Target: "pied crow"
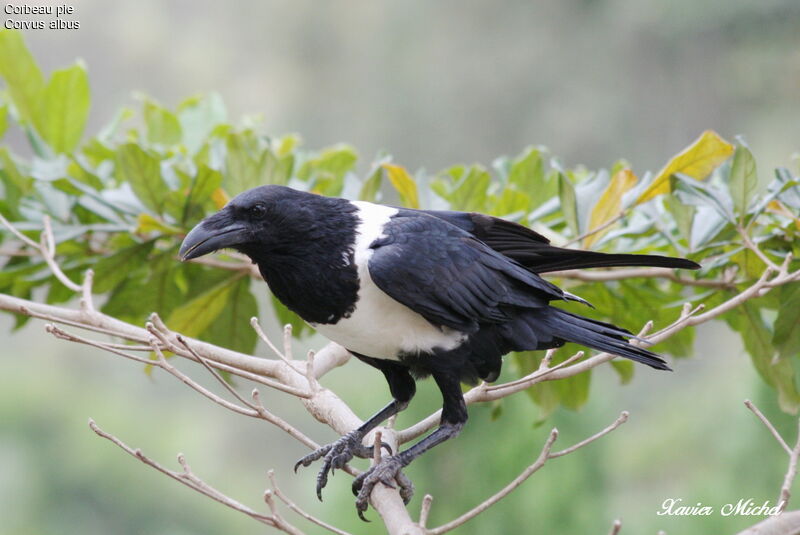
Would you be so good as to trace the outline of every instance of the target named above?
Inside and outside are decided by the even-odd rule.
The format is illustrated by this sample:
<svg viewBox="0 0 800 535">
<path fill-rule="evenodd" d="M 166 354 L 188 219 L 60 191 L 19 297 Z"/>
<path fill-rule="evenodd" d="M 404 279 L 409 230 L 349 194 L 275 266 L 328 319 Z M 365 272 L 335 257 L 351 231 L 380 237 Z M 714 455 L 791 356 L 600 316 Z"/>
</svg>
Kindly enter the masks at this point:
<svg viewBox="0 0 800 535">
<path fill-rule="evenodd" d="M 315 329 L 385 375 L 393 400 L 356 430 L 302 458 L 295 467 L 324 459 L 316 482 L 319 499 L 330 470 L 343 467 L 353 456 L 370 457 L 373 449 L 361 443 L 367 433 L 389 417 L 405 409 L 415 393 L 415 379 L 432 376 L 443 396 L 441 423 L 435 431 L 404 451 L 383 457 L 379 463 L 356 478 L 353 485 L 359 517 L 366 510 L 370 492 L 376 483 L 399 484 L 404 499 L 410 499 L 413 487 L 400 470 L 425 451 L 458 434 L 468 417 L 461 389 L 461 382 L 493 381 L 499 376 L 503 355 L 512 351 L 549 349 L 573 342 L 640 362 L 657 369 L 669 370 L 664 360 L 649 350 L 629 344 L 630 332 L 610 324 L 578 316 L 550 304 L 555 301 L 581 300 L 542 278 L 539 274 L 557 270 L 617 266 L 653 266 L 695 269 L 701 266 L 686 259 L 644 255 L 608 254 L 554 247 L 546 238 L 522 225 L 477 213 L 416 210 L 322 196 L 274 185 L 253 188 L 235 197 L 223 209 L 203 220 L 184 239 L 179 254 L 184 261 L 230 247 L 250 257 L 276 297 Z"/>
</svg>

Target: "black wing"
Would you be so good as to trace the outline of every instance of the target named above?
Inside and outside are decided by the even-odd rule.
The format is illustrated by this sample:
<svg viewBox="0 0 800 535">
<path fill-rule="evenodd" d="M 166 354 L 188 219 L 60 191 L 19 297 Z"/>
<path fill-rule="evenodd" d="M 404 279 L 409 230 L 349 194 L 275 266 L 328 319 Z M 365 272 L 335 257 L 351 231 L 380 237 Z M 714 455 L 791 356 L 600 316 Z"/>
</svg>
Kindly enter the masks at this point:
<svg viewBox="0 0 800 535">
<path fill-rule="evenodd" d="M 433 323 L 471 333 L 477 331 L 481 324 L 505 322 L 509 319 L 509 312 L 516 307 L 539 308 L 556 299 L 567 299 L 571 296 L 515 262 L 495 251 L 467 232 L 441 219 L 423 213 L 404 210 L 385 225 L 383 237 L 375 241 L 371 246 L 374 251 L 369 261 L 369 273 L 375 284 L 389 296 L 420 314 Z"/>
<path fill-rule="evenodd" d="M 430 215 L 439 218 L 468 232 L 496 251 L 518 262 L 535 273 L 542 273 L 561 270 L 601 267 L 630 266 L 641 266 L 694 269 L 701 267 L 696 263 L 687 259 L 650 255 L 626 254 L 609 254 L 590 251 L 569 249 L 552 246 L 547 238 L 532 230 L 516 223 L 478 213 L 470 213 L 450 211 L 424 211 Z"/>
</svg>

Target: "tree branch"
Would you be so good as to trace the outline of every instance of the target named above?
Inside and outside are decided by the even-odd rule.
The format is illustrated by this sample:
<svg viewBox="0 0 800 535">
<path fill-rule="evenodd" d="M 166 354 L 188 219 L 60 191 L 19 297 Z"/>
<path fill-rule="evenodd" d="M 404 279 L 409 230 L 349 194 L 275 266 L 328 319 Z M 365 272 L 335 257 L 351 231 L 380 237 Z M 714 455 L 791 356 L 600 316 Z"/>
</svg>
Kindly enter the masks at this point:
<svg viewBox="0 0 800 535">
<path fill-rule="evenodd" d="M 788 455 L 792 455 L 792 450 L 769 420 L 763 414 L 748 398 L 743 402 L 747 408 L 752 411 L 767 428 Z"/>
<path fill-rule="evenodd" d="M 430 530 L 429 535 L 440 535 L 456 528 L 470 520 L 502 499 L 518 487 L 534 473 L 543 467 L 548 460 L 569 454 L 610 433 L 628 420 L 629 413 L 625 410 L 614 422 L 598 433 L 572 446 L 556 452 L 551 451 L 559 432 L 554 428 L 550 433 L 537 459 L 505 487 L 480 504 L 452 521 Z"/>
<path fill-rule="evenodd" d="M 181 472 L 174 471 L 164 467 L 155 461 L 144 455 L 141 450 L 132 448 L 113 435 L 102 430 L 93 419 L 89 419 L 89 427 L 98 435 L 110 441 L 127 453 L 147 465 L 188 487 L 228 507 L 244 514 L 264 524 L 281 529 L 275 521 L 274 517 L 260 513 L 223 494 L 206 483 L 196 476 L 191 470 L 182 454 L 177 455 L 182 468 Z M 290 532 L 283 528 L 283 531 L 297 535 L 302 533 L 294 527 Z"/>
</svg>

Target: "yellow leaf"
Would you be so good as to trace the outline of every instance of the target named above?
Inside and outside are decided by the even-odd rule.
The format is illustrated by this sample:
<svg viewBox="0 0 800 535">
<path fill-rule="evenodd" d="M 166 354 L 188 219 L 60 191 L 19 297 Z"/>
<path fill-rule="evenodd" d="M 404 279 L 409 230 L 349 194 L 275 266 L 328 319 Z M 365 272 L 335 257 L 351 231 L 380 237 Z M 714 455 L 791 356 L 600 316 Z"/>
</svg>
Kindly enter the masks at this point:
<svg viewBox="0 0 800 535">
<path fill-rule="evenodd" d="M 386 163 L 381 165 L 387 172 L 390 181 L 399 194 L 404 205 L 411 208 L 419 208 L 418 194 L 416 184 L 414 180 L 402 166 Z"/>
<path fill-rule="evenodd" d="M 230 200 L 228 196 L 225 191 L 221 188 L 216 188 L 212 194 L 212 199 L 215 205 L 218 210 L 223 208 Z"/>
<path fill-rule="evenodd" d="M 631 169 L 625 168 L 615 173 L 607 187 L 594 207 L 590 215 L 588 231 L 592 232 L 618 217 L 621 211 L 621 204 L 622 196 L 635 185 L 638 179 Z M 587 236 L 584 241 L 584 247 L 589 247 L 603 236 L 611 227 L 607 227 Z"/>
<path fill-rule="evenodd" d="M 767 207 L 767 211 L 789 218 L 794 220 L 794 223 L 797 228 L 800 229 L 800 218 L 792 213 L 784 204 L 777 200 L 773 200 L 768 203 Z"/>
<path fill-rule="evenodd" d="M 637 198 L 637 205 L 660 195 L 670 192 L 670 177 L 676 173 L 682 173 L 698 180 L 702 180 L 709 176 L 715 169 L 732 155 L 734 151 L 734 146 L 726 141 L 713 131 L 707 130 L 692 144 L 671 159 L 645 191 Z"/>
</svg>

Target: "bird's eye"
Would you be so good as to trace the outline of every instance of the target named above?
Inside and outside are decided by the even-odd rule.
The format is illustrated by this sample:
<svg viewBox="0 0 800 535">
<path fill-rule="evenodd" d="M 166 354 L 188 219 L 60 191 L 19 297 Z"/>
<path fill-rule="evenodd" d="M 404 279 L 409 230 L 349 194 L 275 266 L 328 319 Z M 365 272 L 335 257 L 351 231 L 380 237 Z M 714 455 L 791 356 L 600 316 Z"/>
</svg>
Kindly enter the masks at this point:
<svg viewBox="0 0 800 535">
<path fill-rule="evenodd" d="M 265 215 L 267 211 L 266 206 L 262 203 L 258 203 L 249 208 L 249 214 L 255 218 L 260 218 Z"/>
</svg>

